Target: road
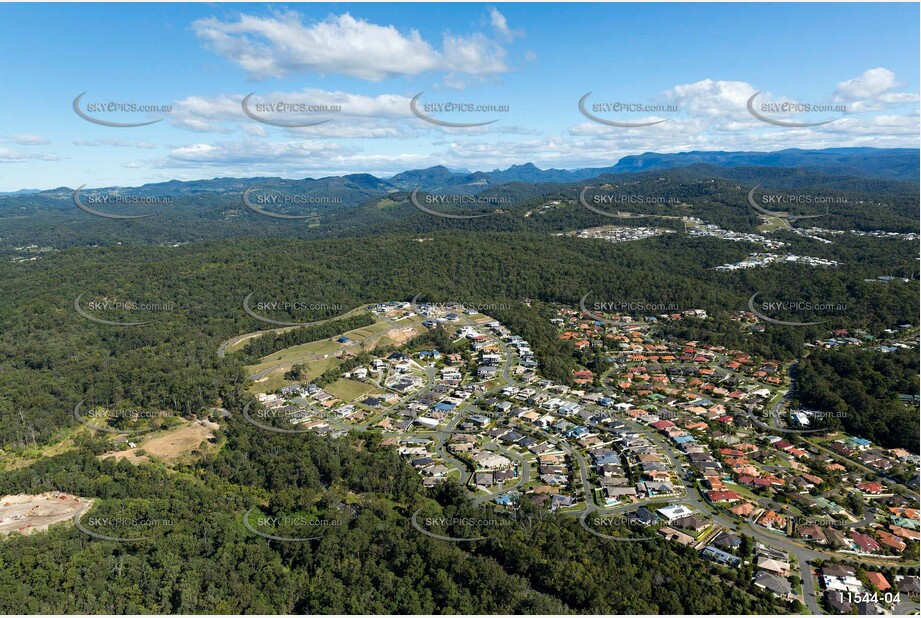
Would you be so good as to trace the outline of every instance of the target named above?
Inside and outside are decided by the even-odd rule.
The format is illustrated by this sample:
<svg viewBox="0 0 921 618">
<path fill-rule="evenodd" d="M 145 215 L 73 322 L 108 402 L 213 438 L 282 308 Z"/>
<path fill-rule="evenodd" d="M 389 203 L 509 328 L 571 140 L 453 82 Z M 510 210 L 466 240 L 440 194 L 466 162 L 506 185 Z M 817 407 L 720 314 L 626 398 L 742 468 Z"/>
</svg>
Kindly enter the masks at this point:
<svg viewBox="0 0 921 618">
<path fill-rule="evenodd" d="M 816 582 L 809 561 L 820 559 L 843 559 L 840 554 L 814 549 L 778 533 L 771 532 L 749 521 L 739 520 L 724 513 L 709 503 L 698 488 L 688 480 L 688 469 L 681 453 L 658 433 L 631 419 L 623 418 L 623 422 L 633 430 L 642 433 L 663 453 L 679 479 L 676 495 L 647 498 L 628 504 L 606 507 L 597 504 L 585 456 L 565 439 L 530 425 L 526 431 L 547 440 L 556 445 L 569 456 L 576 481 L 581 486 L 585 501 L 584 508 L 561 511 L 565 515 L 581 517 L 582 524 L 589 513 L 610 514 L 634 510 L 641 504 L 666 500 L 672 503 L 684 504 L 697 510 L 728 529 L 741 531 L 758 541 L 793 555 L 799 565 L 803 601 L 812 614 L 824 614 L 818 602 Z M 508 386 L 525 387 L 512 375 L 514 352 L 501 338 L 489 336 L 499 346 L 505 356 L 499 384 L 477 397 L 472 397 L 457 409 L 453 418 L 443 429 L 430 432 L 385 433 L 388 435 L 433 435 L 435 449 L 448 465 L 458 470 L 460 483 L 467 487 L 472 475 L 469 465 L 457 458 L 447 448 L 447 442 L 476 403 Z M 486 495 L 476 494 L 472 499 L 478 505 L 527 486 L 531 478 L 530 464 L 520 455 L 489 440 L 483 446 L 516 461 L 520 470 L 518 479 L 513 486 Z M 395 408 L 431 389 L 435 378 L 434 371 L 431 367 L 426 370 L 427 384 L 424 389 L 405 397 L 387 411 Z M 251 377 L 257 379 L 281 367 L 329 355 L 313 355 L 271 367 Z M 773 404 L 768 418 L 779 423 L 779 413 L 787 398 L 785 394 Z M 894 564 L 865 557 L 849 555 L 845 558 L 870 564 Z M 597 430 L 613 432 L 610 428 L 593 423 L 582 423 Z M 380 337 L 399 325 L 394 326 L 369 338 Z M 857 527 L 872 520 L 872 516 L 852 525 Z M 838 454 L 816 445 L 836 458 L 843 458 Z M 875 472 L 848 459 L 848 462 L 870 472 Z M 475 324 L 464 316 L 462 321 L 469 325 Z M 354 343 L 343 347 L 340 351 L 359 344 Z M 355 427 L 363 430 L 370 422 Z M 781 429 L 763 425 L 768 430 Z M 230 339 L 222 348 L 233 343 Z M 754 419 L 759 426 L 764 424 Z M 590 408 L 601 409 L 590 404 Z"/>
<path fill-rule="evenodd" d="M 217 352 L 218 358 L 224 358 L 229 347 L 251 338 L 258 337 L 267 334 L 282 333 L 303 326 L 311 326 L 320 325 L 332 321 L 350 316 L 368 307 L 368 305 L 362 305 L 339 315 L 325 319 L 294 326 L 287 326 L 257 331 L 235 336 L 223 342 L 219 347 Z"/>
<path fill-rule="evenodd" d="M 398 324 L 394 321 L 386 318 L 382 320 L 392 324 L 389 328 L 374 334 L 360 341 L 353 341 L 344 345 L 335 351 L 322 354 L 313 354 L 294 358 L 267 368 L 249 376 L 247 380 L 254 381 L 259 380 L 273 372 L 297 364 L 314 361 L 329 357 L 338 355 L 347 350 L 360 347 L 368 343 L 378 339 L 390 332 L 408 326 L 405 324 Z"/>
</svg>

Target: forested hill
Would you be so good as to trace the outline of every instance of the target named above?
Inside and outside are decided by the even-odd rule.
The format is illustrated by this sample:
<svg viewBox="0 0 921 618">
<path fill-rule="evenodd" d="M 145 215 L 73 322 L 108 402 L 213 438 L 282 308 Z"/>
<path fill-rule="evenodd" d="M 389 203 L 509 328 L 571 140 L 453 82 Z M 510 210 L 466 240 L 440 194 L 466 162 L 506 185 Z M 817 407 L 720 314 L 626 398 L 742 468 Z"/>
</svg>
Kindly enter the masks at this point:
<svg viewBox="0 0 921 618">
<path fill-rule="evenodd" d="M 910 232 L 918 230 L 919 190 L 917 182 L 874 178 L 857 175 L 836 176 L 818 169 L 753 166 L 723 167 L 700 163 L 682 168 L 632 173 L 606 173 L 576 182 L 510 180 L 499 185 L 475 181 L 451 184 L 452 173 L 430 175 L 398 185 L 366 175 L 297 180 L 262 178 L 160 183 L 136 188 L 84 189 L 77 198 L 97 212 L 118 215 L 147 215 L 139 219 L 115 221 L 85 212 L 75 205 L 74 190 L 65 188 L 33 194 L 0 196 L 0 258 L 21 258 L 25 246 L 56 250 L 64 247 L 127 244 L 165 245 L 245 237 L 297 238 L 306 240 L 334 237 L 370 236 L 403 232 L 423 233 L 443 230 L 529 232 L 559 232 L 606 224 L 647 225 L 650 220 L 621 220 L 615 216 L 620 209 L 637 214 L 671 217 L 654 221 L 659 226 L 682 228 L 681 217 L 691 217 L 740 232 L 754 232 L 764 224 L 762 215 L 748 203 L 749 191 L 756 189 L 755 200 L 794 195 L 810 200 L 825 200 L 822 204 L 793 202 L 784 206 L 792 215 L 823 215 L 792 224 L 796 227 L 819 226 L 835 230 Z M 583 206 L 579 196 L 588 188 L 590 192 L 622 196 L 631 200 L 628 205 L 610 209 L 613 217 L 595 212 Z M 417 203 L 432 202 L 431 211 L 474 218 L 443 218 L 421 210 Z M 435 204 L 430 196 L 477 201 L 445 206 Z M 128 196 L 144 203 L 127 205 L 111 201 Z M 783 241 L 792 234 L 779 229 L 771 233 Z M 414 205 L 411 191 L 420 189 Z"/>
<path fill-rule="evenodd" d="M 0 263 L 0 389 L 4 392 L 0 429 L 3 446 L 17 448 L 50 442 L 58 430 L 75 425 L 72 412 L 78 401 L 163 408 L 185 415 L 220 402 L 229 386 L 241 379 L 233 358 L 222 360 L 215 354 L 222 340 L 266 326 L 245 314 L 242 300 L 252 292 L 256 300 L 298 302 L 317 305 L 319 309 L 280 317 L 301 322 L 328 318 L 365 303 L 411 299 L 420 293 L 436 301 L 501 302 L 527 312 L 526 302 L 562 302 L 574 307 L 588 292 L 601 301 L 630 301 L 707 310 L 714 318 L 710 335 L 693 330 L 680 334 L 687 340 L 708 338 L 780 360 L 801 355 L 803 346 L 835 328 L 865 328 L 874 333 L 901 323 L 917 324 L 917 281 L 887 285 L 863 280 L 910 269 L 916 256 L 916 243 L 860 238 L 839 241 L 825 249 L 845 263 L 837 268 L 814 269 L 804 278 L 801 265 L 785 265 L 727 273 L 713 267 L 744 258 L 754 245 L 686 236 L 681 230 L 639 242 L 615 244 L 566 236 L 473 232 L 440 232 L 423 236 L 402 234 L 314 241 L 247 239 L 171 247 L 128 246 L 67 249 L 31 263 Z M 847 311 L 831 311 L 815 316 L 824 324 L 794 329 L 769 324 L 762 333 L 743 332 L 731 316 L 746 309 L 748 298 L 757 291 L 768 299 L 797 299 L 847 306 Z M 556 336 L 535 335 L 534 344 L 544 373 L 555 380 L 569 381 L 572 367 L 566 350 L 556 347 Z M 149 322 L 140 326 L 118 327 L 93 322 L 74 310 L 78 296 L 85 312 L 102 301 L 132 301 L 154 306 L 149 311 L 96 310 L 92 316 L 113 321 Z M 495 316 L 518 325 L 547 322 L 536 316 Z"/>
<path fill-rule="evenodd" d="M 695 551 L 661 541 L 619 544 L 587 534 L 575 518 L 525 510 L 515 518 L 472 507 L 461 488 L 451 484 L 424 495 L 416 472 L 392 449 L 378 447 L 379 436 L 355 435 L 333 440 L 313 435 L 286 435 L 262 431 L 236 417 L 223 420 L 227 443 L 216 457 L 169 472 L 159 467 L 97 459 L 87 447 L 43 460 L 27 469 L 0 473 L 0 493 L 63 491 L 104 500 L 96 515 L 113 518 L 130 510 L 137 517 L 159 522 L 142 541 L 125 543 L 91 538 L 70 525 L 53 526 L 49 533 L 12 537 L 0 543 L 0 613 L 106 613 L 423 614 L 446 613 L 562 614 L 574 612 L 594 614 L 775 614 L 785 610 L 765 593 L 745 593 L 748 574 L 741 569 L 719 578 L 720 568 L 698 557 Z M 267 516 L 300 518 L 330 523 L 313 529 L 316 540 L 297 542 L 270 541 L 244 528 L 244 513 L 255 506 Z M 413 512 L 428 518 L 457 517 L 488 522 L 477 533 L 484 541 L 459 543 L 442 541 L 420 533 L 412 524 Z"/>
<path fill-rule="evenodd" d="M 855 175 L 919 182 L 919 150 L 904 148 L 888 149 L 862 148 L 830 148 L 819 150 L 789 149 L 773 152 L 731 152 L 705 151 L 670 154 L 648 153 L 624 157 L 614 167 L 614 172 L 625 172 L 683 167 L 697 163 L 703 163 L 727 168 L 751 166 L 762 166 L 792 168 L 808 168 L 822 171 L 828 174 L 850 176 Z"/>
</svg>

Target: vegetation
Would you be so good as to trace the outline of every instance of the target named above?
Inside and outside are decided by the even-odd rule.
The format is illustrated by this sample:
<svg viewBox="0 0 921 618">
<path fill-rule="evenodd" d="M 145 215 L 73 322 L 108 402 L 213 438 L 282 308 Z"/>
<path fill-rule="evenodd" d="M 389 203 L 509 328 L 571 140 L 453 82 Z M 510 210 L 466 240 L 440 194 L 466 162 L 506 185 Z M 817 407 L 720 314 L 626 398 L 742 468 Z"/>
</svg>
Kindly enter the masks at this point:
<svg viewBox="0 0 921 618">
<path fill-rule="evenodd" d="M 369 312 L 362 312 L 356 315 L 329 321 L 319 325 L 303 326 L 270 335 L 263 335 L 254 339 L 247 344 L 238 355 L 242 360 L 254 362 L 261 358 L 283 349 L 336 336 L 348 331 L 371 325 L 376 321 Z"/>
<path fill-rule="evenodd" d="M 244 380 L 243 365 L 286 346 L 321 339 L 370 323 L 371 317 L 362 313 L 255 339 L 243 349 L 222 359 L 215 353 L 221 342 L 260 327 L 242 308 L 242 298 L 256 289 L 266 298 L 299 300 L 306 297 L 319 306 L 348 308 L 389 299 L 408 300 L 420 294 L 434 302 L 458 300 L 496 307 L 491 313 L 529 341 L 546 376 L 564 382 L 569 380 L 574 361 L 568 344 L 558 340 L 541 303 L 560 302 L 575 306 L 590 292 L 589 302 L 637 302 L 705 309 L 714 320 L 681 322 L 672 335 L 724 344 L 782 360 L 800 355 L 803 344 L 823 331 L 770 325 L 762 332 L 749 331 L 729 318 L 747 307 L 748 297 L 758 290 L 766 300 L 801 299 L 846 304 L 847 311 L 826 313 L 822 328 L 864 328 L 875 334 L 898 323 L 917 324 L 917 283 L 863 283 L 864 278 L 892 272 L 895 264 L 913 264 L 913 243 L 869 239 L 837 240 L 831 249 L 847 258 L 839 269 L 810 269 L 808 280 L 802 277 L 804 267 L 783 265 L 734 273 L 715 272 L 712 267 L 748 254 L 741 244 L 675 234 L 635 243 L 615 244 L 563 236 L 457 232 L 432 234 L 430 242 L 414 242 L 415 237 L 392 234 L 360 240 L 219 242 L 177 247 L 72 248 L 29 264 L 0 264 L 0 448 L 18 450 L 63 439 L 62 431 L 77 426 L 72 414 L 76 405 L 164 410 L 188 418 L 205 408 L 226 403 L 229 391 Z M 146 312 L 98 311 L 101 318 L 150 322 L 139 326 L 119 327 L 92 322 L 74 312 L 73 302 L 80 294 L 85 305 L 102 297 L 169 303 L 170 311 Z M 301 320 L 328 318 L 322 313 Z"/>
<path fill-rule="evenodd" d="M 152 532 L 146 541 L 126 543 L 92 539 L 66 523 L 30 537 L 15 536 L 0 543 L 0 613 L 441 613 L 445 612 L 484 613 L 778 613 L 776 602 L 723 581 L 718 570 L 689 551 L 666 543 L 640 544 L 608 543 L 584 532 L 575 520 L 539 511 L 515 520 L 472 507 L 460 486 L 448 485 L 425 496 L 415 473 L 393 450 L 374 446 L 379 439 L 371 434 L 332 440 L 312 435 L 286 436 L 264 431 L 229 418 L 227 445 L 213 458 L 168 474 L 159 467 L 98 459 L 83 449 L 43 460 L 29 468 L 0 474 L 0 493 L 62 490 L 100 500 L 92 513 L 113 518 L 126 513 L 139 517 L 160 516 L 169 523 Z M 242 515 L 254 505 L 276 516 L 307 510 L 343 524 L 323 531 L 321 540 L 302 542 L 269 541 L 243 528 Z M 409 521 L 419 508 L 432 515 L 504 518 L 510 525 L 484 527 L 485 542 L 451 543 L 420 534 Z"/>
<path fill-rule="evenodd" d="M 804 406 L 825 412 L 822 418 L 825 426 L 844 429 L 850 434 L 862 436 L 886 447 L 899 447 L 917 453 L 919 448 L 919 429 L 917 399 L 907 402 L 899 400 L 899 395 L 915 396 L 919 394 L 919 362 L 916 350 L 902 350 L 886 353 L 870 350 L 817 350 L 798 363 L 797 383 L 797 396 Z"/>
</svg>

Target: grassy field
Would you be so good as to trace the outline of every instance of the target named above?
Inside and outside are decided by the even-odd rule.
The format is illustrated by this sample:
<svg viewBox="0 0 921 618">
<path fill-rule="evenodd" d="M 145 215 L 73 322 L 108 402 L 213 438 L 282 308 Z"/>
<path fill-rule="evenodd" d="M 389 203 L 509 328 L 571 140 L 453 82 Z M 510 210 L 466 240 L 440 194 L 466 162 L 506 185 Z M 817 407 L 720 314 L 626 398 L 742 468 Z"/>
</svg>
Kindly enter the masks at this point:
<svg viewBox="0 0 921 618">
<path fill-rule="evenodd" d="M 785 229 L 789 228 L 789 224 L 786 224 L 782 218 L 776 217 L 768 217 L 766 222 L 756 228 L 756 231 L 761 232 L 768 232 L 780 229 Z"/>
<path fill-rule="evenodd" d="M 352 353 L 357 353 L 362 343 L 376 336 L 368 345 L 369 347 L 391 343 L 386 335 L 379 336 L 383 332 L 395 326 L 382 320 L 371 325 L 343 333 L 350 340 L 346 344 L 336 341 L 341 335 L 331 338 L 290 347 L 262 358 L 258 364 L 246 366 L 247 375 L 253 375 L 275 366 L 282 366 L 257 382 L 249 390 L 254 393 L 269 392 L 295 382 L 284 379 L 284 374 L 293 364 L 305 364 L 307 377 L 304 381 L 311 381 L 326 371 L 342 363 L 342 359 L 336 358 L 335 354 L 344 349 Z M 310 356 L 327 355 L 326 358 L 311 359 Z M 410 326 L 410 320 L 405 320 L 406 325 Z"/>
<path fill-rule="evenodd" d="M 326 391 L 344 402 L 349 403 L 372 394 L 377 394 L 373 385 L 349 379 L 342 378 L 324 388 Z"/>
<path fill-rule="evenodd" d="M 271 392 L 284 386 L 298 383 L 295 381 L 289 380 L 284 378 L 284 369 L 271 374 L 264 379 L 253 383 L 249 390 L 253 394 L 260 393 Z M 308 382 L 313 380 L 326 371 L 339 365 L 343 362 L 342 359 L 331 356 L 326 358 L 305 363 L 306 369 L 306 377 L 303 381 Z"/>
</svg>

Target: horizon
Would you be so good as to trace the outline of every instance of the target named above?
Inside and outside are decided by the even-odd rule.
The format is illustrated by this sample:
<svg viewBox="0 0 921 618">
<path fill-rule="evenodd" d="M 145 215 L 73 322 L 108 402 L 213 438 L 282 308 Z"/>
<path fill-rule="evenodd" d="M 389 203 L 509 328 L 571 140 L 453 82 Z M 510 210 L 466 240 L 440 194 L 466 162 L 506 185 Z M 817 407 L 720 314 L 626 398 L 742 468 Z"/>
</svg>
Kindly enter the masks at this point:
<svg viewBox="0 0 921 618">
<path fill-rule="evenodd" d="M 126 6 L 114 17 L 104 5 L 60 5 L 52 16 L 35 5 L 6 5 L 5 75 L 19 86 L 0 93 L 0 100 L 12 111 L 0 123 L 0 192 L 20 191 L 25 187 L 125 186 L 220 177 L 324 177 L 363 173 L 385 178 L 403 171 L 442 165 L 451 169 L 495 170 L 530 162 L 542 169 L 577 169 L 609 166 L 628 155 L 698 151 L 759 152 L 850 147 L 919 148 L 919 61 L 903 51 L 919 46 L 919 8 L 908 4 L 660 5 L 573 5 L 560 15 L 554 5 L 476 4 L 387 6 L 346 3 L 273 8 L 252 4 L 212 5 Z M 166 107 L 168 111 L 111 111 L 110 105 Z M 485 106 L 491 111 L 443 111 L 447 104 Z M 46 32 L 48 42 L 37 48 L 31 43 L 33 32 Z M 122 52 L 102 55 L 95 52 L 99 40 Z M 810 28 L 821 22 L 827 34 L 819 40 Z M 758 23 L 759 28 L 740 32 L 737 23 Z M 273 102 L 298 112 L 274 112 Z M 785 105 L 814 107 L 788 111 Z"/>
<path fill-rule="evenodd" d="M 446 169 L 453 174 L 486 174 L 507 171 L 511 169 L 531 166 L 542 172 L 553 171 L 577 171 L 589 169 L 605 169 L 615 166 L 626 158 L 653 155 L 736 154 L 773 154 L 790 151 L 796 151 L 808 153 L 848 150 L 870 150 L 881 151 L 904 150 L 921 152 L 921 148 L 882 148 L 862 146 L 858 147 L 834 147 L 823 149 L 811 149 L 791 148 L 767 151 L 724 151 L 720 150 L 665 153 L 651 151 L 632 155 L 626 155 L 609 165 L 600 167 L 542 168 L 530 161 L 512 164 L 505 168 L 483 169 L 453 169 L 440 164 L 422 168 L 405 169 L 391 174 L 377 175 L 366 172 L 359 172 L 301 177 L 291 176 L 219 176 L 183 179 L 168 179 L 133 185 L 86 186 L 86 189 L 138 188 L 149 185 L 166 184 L 172 182 L 190 183 L 229 180 L 274 179 L 289 181 L 318 181 L 330 178 L 344 178 L 352 176 L 370 175 L 380 180 L 389 180 L 403 173 L 441 168 Z M 16 190 L 1 190 L 0 196 L 9 196 L 17 194 L 40 193 L 63 189 L 72 190 L 76 187 L 58 186 L 43 188 L 23 188 Z M 655 168 L 661 171 L 666 171 L 661 168 Z"/>
</svg>

